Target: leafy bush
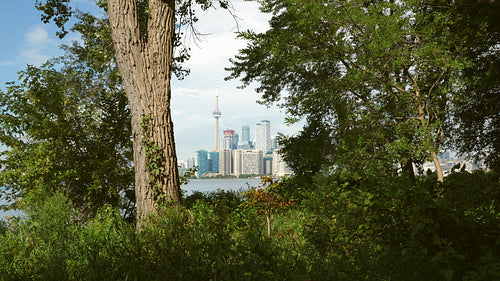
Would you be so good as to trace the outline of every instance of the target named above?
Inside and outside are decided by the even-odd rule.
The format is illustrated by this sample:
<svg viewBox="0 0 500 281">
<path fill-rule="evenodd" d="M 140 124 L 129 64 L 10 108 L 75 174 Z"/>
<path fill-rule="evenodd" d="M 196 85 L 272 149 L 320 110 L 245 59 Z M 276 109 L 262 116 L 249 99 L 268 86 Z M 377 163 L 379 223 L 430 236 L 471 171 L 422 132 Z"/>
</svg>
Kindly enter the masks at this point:
<svg viewBox="0 0 500 281">
<path fill-rule="evenodd" d="M 390 280 L 498 280 L 500 275 L 500 249 L 499 174 L 480 172 L 470 173 L 462 172 L 449 175 L 442 185 L 431 178 L 418 178 L 415 184 L 397 176 L 391 180 L 349 179 L 336 175 L 319 175 L 314 177 L 308 193 L 298 190 L 302 199 L 273 213 L 273 227 L 269 236 L 265 227 L 265 218 L 252 208 L 246 208 L 246 200 L 235 193 L 220 191 L 206 194 L 196 193 L 185 199 L 186 206 L 165 207 L 149 218 L 140 231 L 121 217 L 117 209 L 106 206 L 100 209 L 92 219 L 80 221 L 75 206 L 60 192 L 26 211 L 27 217 L 12 219 L 2 227 L 0 234 L 0 280 Z M 286 189 L 290 179 L 279 184 L 272 192 L 285 191 L 288 198 L 293 198 L 293 191 Z M 294 182 L 287 187 L 296 187 Z"/>
<path fill-rule="evenodd" d="M 328 277 L 332 270 L 351 280 L 367 279 L 374 280 L 460 280 L 467 277 L 476 280 L 495 280 L 499 275 L 498 259 L 500 248 L 499 178 L 497 173 L 477 171 L 473 173 L 461 172 L 448 176 L 443 185 L 430 178 L 419 178 L 415 184 L 401 177 L 396 177 L 389 181 L 355 180 L 348 181 L 337 176 L 318 176 L 308 198 L 303 201 L 303 206 L 311 217 L 305 231 L 308 242 L 315 248 L 318 259 L 316 272 L 324 272 L 320 274 Z M 314 280 L 322 280 L 317 275 Z"/>
<path fill-rule="evenodd" d="M 72 206 L 67 200 L 62 193 L 57 193 L 51 198 L 27 211 L 28 218 L 24 220 L 19 218 L 11 220 L 9 228 L 4 235 L 1 236 L 0 245 L 1 266 L 0 275 L 2 280 L 66 280 L 66 260 L 71 259 L 71 254 L 67 251 L 71 243 L 75 238 L 71 235 L 76 227 L 71 220 L 74 215 Z"/>
</svg>

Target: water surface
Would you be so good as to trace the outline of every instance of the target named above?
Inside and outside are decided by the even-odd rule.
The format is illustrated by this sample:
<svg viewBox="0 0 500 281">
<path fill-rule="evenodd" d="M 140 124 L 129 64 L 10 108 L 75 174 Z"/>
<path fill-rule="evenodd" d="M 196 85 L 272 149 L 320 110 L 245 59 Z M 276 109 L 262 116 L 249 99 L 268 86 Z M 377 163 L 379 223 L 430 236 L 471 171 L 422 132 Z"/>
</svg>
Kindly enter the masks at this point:
<svg viewBox="0 0 500 281">
<path fill-rule="evenodd" d="M 251 187 L 255 187 L 259 185 L 261 181 L 260 179 L 191 179 L 187 185 L 180 186 L 182 189 L 186 191 L 186 195 L 190 195 L 193 191 L 208 192 L 217 191 L 218 189 L 226 191 L 243 191 L 247 190 Z"/>
</svg>

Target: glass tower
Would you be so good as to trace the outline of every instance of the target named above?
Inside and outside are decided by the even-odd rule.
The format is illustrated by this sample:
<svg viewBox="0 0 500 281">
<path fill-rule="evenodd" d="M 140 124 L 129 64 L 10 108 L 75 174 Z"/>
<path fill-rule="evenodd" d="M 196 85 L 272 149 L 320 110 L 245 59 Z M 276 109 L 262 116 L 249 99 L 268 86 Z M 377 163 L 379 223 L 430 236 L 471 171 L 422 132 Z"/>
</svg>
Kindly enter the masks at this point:
<svg viewBox="0 0 500 281">
<path fill-rule="evenodd" d="M 219 171 L 219 152 L 215 151 L 213 151 L 208 153 L 209 157 L 209 171 L 214 173 L 218 173 Z"/>
<path fill-rule="evenodd" d="M 244 125 L 243 127 L 242 125 L 242 142 L 249 142 L 250 140 L 250 129 L 248 125 Z"/>
<path fill-rule="evenodd" d="M 201 176 L 209 171 L 208 152 L 204 150 L 198 150 L 200 151 L 196 151 L 197 155 L 197 160 L 198 166 L 197 177 L 200 178 L 201 178 Z"/>
</svg>

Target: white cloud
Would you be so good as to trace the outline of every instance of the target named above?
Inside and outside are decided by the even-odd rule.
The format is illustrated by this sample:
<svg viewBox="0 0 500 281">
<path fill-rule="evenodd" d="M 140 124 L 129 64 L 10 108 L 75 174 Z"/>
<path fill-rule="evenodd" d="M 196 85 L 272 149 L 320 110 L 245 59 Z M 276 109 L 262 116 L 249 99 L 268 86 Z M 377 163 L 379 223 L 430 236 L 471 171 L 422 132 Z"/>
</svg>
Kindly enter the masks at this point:
<svg viewBox="0 0 500 281">
<path fill-rule="evenodd" d="M 37 48 L 27 48 L 25 49 L 21 49 L 19 53 L 19 57 L 16 59 L 19 61 L 25 62 L 28 64 L 39 66 L 46 62 L 50 57 L 49 55 L 43 54 L 41 49 Z"/>
<path fill-rule="evenodd" d="M 16 56 L 9 60 L 2 61 L 0 64 L 6 66 L 18 66 L 21 68 L 27 64 L 40 65 L 47 61 L 51 57 L 58 52 L 57 42 L 52 37 L 51 39 L 44 25 L 38 24 L 29 28 L 25 34 L 23 43 L 18 48 L 18 53 Z"/>
<path fill-rule="evenodd" d="M 31 27 L 29 31 L 25 34 L 25 42 L 28 46 L 35 47 L 42 46 L 49 42 L 50 41 L 49 36 L 47 32 L 44 28 L 44 27 L 40 25 L 36 25 L 36 26 Z"/>
<path fill-rule="evenodd" d="M 252 139 L 254 136 L 255 124 L 268 119 L 271 123 L 272 134 L 275 135 L 278 131 L 288 135 L 296 133 L 302 127 L 301 123 L 289 127 L 283 123 L 285 115 L 276 106 L 268 108 L 256 102 L 260 97 L 251 86 L 243 90 L 236 87 L 242 83 L 238 81 L 226 81 L 222 80 L 230 74 L 223 69 L 230 66 L 229 59 L 234 57 L 240 49 L 245 47 L 246 42 L 236 39 L 236 24 L 231 16 L 227 11 L 219 9 L 215 11 L 198 12 L 199 22 L 198 31 L 207 34 L 197 46 L 192 45 L 191 58 L 187 64 L 192 73 L 182 81 L 174 80 L 172 84 L 172 109 L 177 149 L 179 160 L 194 156 L 196 150 L 201 149 L 209 150 L 213 148 L 215 122 L 212 113 L 215 107 L 215 96 L 217 91 L 219 98 L 219 107 L 222 113 L 220 120 L 220 127 L 221 131 L 227 128 L 234 129 L 240 135 L 243 124 L 250 126 Z M 249 29 L 259 32 L 265 31 L 268 27 L 269 16 L 259 12 L 257 2 L 233 1 L 240 31 Z M 218 91 L 215 87 L 218 83 Z"/>
</svg>

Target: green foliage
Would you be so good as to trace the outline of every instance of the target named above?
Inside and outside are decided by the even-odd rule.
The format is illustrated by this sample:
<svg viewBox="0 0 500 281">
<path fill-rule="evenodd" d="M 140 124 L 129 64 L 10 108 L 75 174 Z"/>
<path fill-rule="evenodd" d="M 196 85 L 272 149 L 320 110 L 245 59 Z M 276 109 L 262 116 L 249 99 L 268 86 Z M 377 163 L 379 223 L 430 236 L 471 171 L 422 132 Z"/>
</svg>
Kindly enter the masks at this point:
<svg viewBox="0 0 500 281">
<path fill-rule="evenodd" d="M 272 220 L 276 211 L 287 208 L 294 202 L 285 200 L 282 196 L 275 193 L 274 189 L 278 188 L 284 183 L 281 181 L 275 180 L 271 177 L 266 177 L 262 177 L 262 182 L 260 186 L 256 188 L 253 188 L 248 191 L 244 192 L 245 200 L 242 205 L 244 208 L 254 209 L 256 213 L 266 216 L 267 226 L 267 234 L 269 238 L 271 236 Z"/>
<path fill-rule="evenodd" d="M 295 175 L 304 178 L 313 176 L 324 168 L 332 164 L 330 157 L 332 154 L 334 149 L 331 142 L 331 132 L 327 125 L 318 120 L 309 120 L 308 124 L 303 129 L 297 136 L 293 136 L 287 137 L 283 135 L 280 135 L 278 140 L 281 146 L 280 153 L 284 150 L 283 158 L 289 167 L 293 170 Z"/>
<path fill-rule="evenodd" d="M 242 199 L 239 192 L 233 191 L 225 191 L 219 189 L 216 191 L 205 193 L 198 191 L 192 192 L 194 193 L 183 198 L 183 203 L 182 205 L 190 209 L 196 202 L 200 201 L 214 205 L 218 205 L 232 209 L 236 208 L 242 203 Z"/>
<path fill-rule="evenodd" d="M 133 197 L 130 192 L 133 187 L 132 147 L 130 123 L 130 112 L 124 92 L 121 88 L 121 79 L 113 62 L 113 50 L 109 32 L 106 28 L 106 21 L 101 21 L 87 14 L 78 13 L 79 20 L 73 29 L 82 34 L 82 43 L 75 43 L 71 46 L 62 46 L 66 51 L 66 55 L 48 62 L 40 67 L 28 66 L 26 70 L 20 72 L 19 82 L 9 84 L 6 92 L 0 92 L 0 142 L 8 148 L 2 152 L 0 181 L 7 199 L 15 201 L 17 207 L 26 207 L 52 194 L 60 188 L 64 188 L 83 216 L 93 215 L 97 209 L 106 204 L 122 208 L 125 216 L 133 217 Z M 22 200 L 26 205 L 21 204 L 14 200 Z"/>
<path fill-rule="evenodd" d="M 189 0 L 182 0 L 180 1 L 175 1 L 176 19 L 176 29 L 174 41 L 174 56 L 172 65 L 172 69 L 175 75 L 180 79 L 182 79 L 189 74 L 189 70 L 182 65 L 190 58 L 190 47 L 185 43 L 192 40 L 183 40 L 186 38 L 197 40 L 200 35 L 194 26 L 198 22 L 197 13 L 198 6 L 203 11 L 213 8 L 231 9 L 228 0 L 198 0 L 194 2 Z M 76 18 L 86 17 L 90 16 L 99 22 L 107 23 L 98 33 L 104 30 L 109 34 L 109 23 L 107 18 L 98 19 L 91 15 L 80 11 L 74 11 L 71 5 L 71 0 L 37 0 L 35 6 L 41 13 L 41 19 L 43 23 L 49 23 L 53 21 L 59 29 L 56 33 L 61 39 L 66 36 L 68 32 L 65 27 L 67 22 L 76 14 Z M 136 0 L 138 20 L 140 24 L 140 33 L 144 41 L 147 42 L 148 34 L 148 22 L 151 11 L 149 5 L 149 0 Z M 107 11 L 108 0 L 95 0 L 96 5 L 104 11 Z M 74 31 L 80 27 L 76 24 L 71 30 Z M 98 38 L 99 34 L 95 33 L 93 38 Z M 113 46 L 111 40 L 109 46 Z M 114 52 L 110 55 L 114 56 Z M 109 40 L 112 37 L 108 36 Z"/>
<path fill-rule="evenodd" d="M 147 163 L 146 165 L 148 172 L 148 184 L 150 185 L 155 197 L 155 201 L 158 203 L 162 202 L 167 199 L 165 194 L 160 190 L 159 183 L 162 179 L 164 168 L 162 163 L 166 163 L 161 149 L 151 138 L 150 127 L 151 117 L 152 116 L 148 115 L 141 118 L 141 126 L 143 130 L 142 143 L 144 145 L 145 153 L 146 153 L 145 158 Z"/>
<path fill-rule="evenodd" d="M 70 0 L 49 0 L 44 4 L 37 0 L 35 3 L 35 7 L 39 10 L 43 12 L 41 18 L 42 22 L 47 23 L 52 19 L 61 30 L 55 33 L 60 37 L 58 38 L 62 38 L 68 33 L 65 29 L 65 25 L 73 13 L 72 8 L 68 5 Z"/>
<path fill-rule="evenodd" d="M 235 193 L 219 191 L 207 194 L 196 193 L 185 199 L 183 207 L 162 207 L 148 219 L 140 232 L 122 218 L 115 207 L 103 206 L 93 218 L 84 222 L 78 220 L 78 211 L 63 193 L 59 192 L 28 210 L 25 217 L 10 220 L 0 235 L 0 280 L 268 280 L 497 280 L 500 273 L 499 263 L 500 247 L 499 176 L 495 173 L 476 172 L 472 173 L 461 172 L 449 175 L 443 183 L 437 183 L 435 179 L 419 178 L 414 184 L 402 177 L 377 181 L 367 179 L 357 180 L 339 175 L 316 175 L 306 197 L 301 190 L 302 199 L 293 205 L 273 214 L 274 227 L 270 237 L 262 227 L 263 217 L 252 208 L 242 207 L 243 199 Z M 276 192 L 286 190 L 287 186 L 281 186 Z M 285 185 L 292 183 L 290 179 L 281 183 Z"/>
<path fill-rule="evenodd" d="M 157 214 L 149 218 L 140 233 L 136 232 L 135 227 L 126 223 L 114 209 L 108 207 L 102 208 L 94 218 L 83 223 L 74 222 L 75 213 L 69 202 L 62 194 L 58 193 L 30 213 L 27 218 L 10 224 L 6 233 L 0 236 L 0 262 L 2 266 L 0 270 L 0 279 L 5 280 L 196 280 L 262 280 L 269 277 L 274 280 L 281 280 L 288 274 L 283 267 L 276 272 L 278 259 L 272 242 L 245 225 L 251 221 L 241 224 L 243 217 L 251 219 L 244 210 L 231 207 L 224 198 L 228 195 L 214 195 L 206 200 L 200 200 L 188 209 L 163 208 Z M 44 231 L 48 231 L 51 235 L 39 235 Z"/>
<path fill-rule="evenodd" d="M 196 178 L 196 173 L 198 169 L 197 165 L 196 167 L 188 168 L 185 170 L 183 172 L 180 176 L 180 184 L 183 185 L 188 184 L 189 180 L 195 178 Z"/>
<path fill-rule="evenodd" d="M 72 231 L 75 227 L 73 223 L 73 217 L 75 213 L 71 205 L 62 193 L 58 192 L 45 202 L 39 202 L 39 206 L 33 206 L 32 210 L 28 210 L 28 219 L 20 219 L 12 220 L 6 233 L 2 235 L 1 240 L 1 279 L 6 280 L 65 280 L 65 272 L 59 269 L 66 267 L 66 260 L 71 257 L 67 251 L 70 243 L 76 239 L 71 235 Z"/>
<path fill-rule="evenodd" d="M 476 152 L 476 160 L 483 159 L 491 168 L 500 169 L 500 117 L 498 113 L 500 106 L 499 91 L 500 93 L 500 59 L 498 47 L 500 35 L 500 3 L 496 1 L 458 1 L 455 8 L 456 16 L 450 29 L 454 34 L 459 34 L 461 49 L 459 50 L 462 56 L 470 58 L 473 62 L 465 68 L 463 72 L 465 77 L 464 86 L 468 94 L 454 101 L 458 125 L 454 129 L 452 136 L 457 150 L 464 154 Z"/>
<path fill-rule="evenodd" d="M 500 214 L 498 210 L 498 174 L 478 172 L 472 174 L 466 173 L 451 174 L 442 185 L 432 179 L 420 178 L 414 184 L 403 178 L 394 178 L 390 180 L 357 180 L 334 176 L 324 176 L 316 177 L 315 188 L 311 190 L 309 197 L 303 200 L 303 205 L 312 216 L 307 226 L 306 237 L 315 248 L 320 262 L 318 272 L 328 272 L 332 270 L 326 261 L 333 261 L 337 272 L 337 265 L 345 266 L 339 271 L 352 279 L 357 280 L 367 278 L 373 280 L 460 280 L 466 276 L 476 276 L 480 280 L 495 279 L 500 270 L 495 266 L 484 268 L 484 261 L 498 254 L 500 240 L 498 239 Z M 493 259 L 491 264 L 497 264 L 498 260 Z"/>
<path fill-rule="evenodd" d="M 79 11 L 75 12 L 76 23 L 71 27 L 71 31 L 80 34 L 83 44 L 76 42 L 69 46 L 61 46 L 68 54 L 65 61 L 74 63 L 76 62 L 85 67 L 87 75 L 102 79 L 107 75 L 111 78 L 109 82 L 115 83 L 119 81 L 118 72 L 114 64 L 114 50 L 108 18 L 98 18 L 97 16 Z"/>
<path fill-rule="evenodd" d="M 270 29 L 262 33 L 243 31 L 238 36 L 249 43 L 232 61 L 229 79 L 240 78 L 244 87 L 258 81 L 257 92 L 262 94 L 261 102 L 267 105 L 277 104 L 285 109 L 289 120 L 304 120 L 308 123 L 302 136 L 283 138 L 284 155 L 293 165 L 306 172 L 312 169 L 316 172 L 324 164 L 355 176 L 393 174 L 395 165 L 421 164 L 442 148 L 449 139 L 460 113 L 454 111 L 456 102 L 470 96 L 465 86 L 469 78 L 463 74 L 465 70 L 474 68 L 476 59 L 487 52 L 473 56 L 461 56 L 464 50 L 473 46 L 467 40 L 469 35 L 461 32 L 453 32 L 468 21 L 461 18 L 465 1 L 334 1 L 330 2 L 286 0 L 282 1 L 261 1 L 262 10 L 272 15 Z M 496 125 L 492 125 L 497 115 L 489 111 L 485 119 L 480 121 L 478 126 L 488 126 L 491 133 L 496 132 Z M 498 54 L 498 42 L 491 33 L 488 56 Z M 489 108 L 498 108 L 496 94 L 491 100 Z M 480 83 L 480 76 L 473 76 Z M 309 152 L 314 155 L 305 157 Z"/>
</svg>

